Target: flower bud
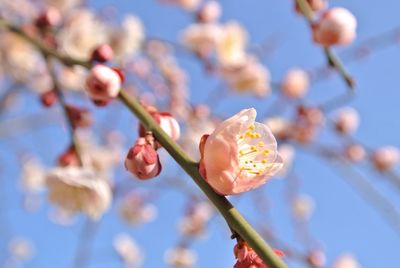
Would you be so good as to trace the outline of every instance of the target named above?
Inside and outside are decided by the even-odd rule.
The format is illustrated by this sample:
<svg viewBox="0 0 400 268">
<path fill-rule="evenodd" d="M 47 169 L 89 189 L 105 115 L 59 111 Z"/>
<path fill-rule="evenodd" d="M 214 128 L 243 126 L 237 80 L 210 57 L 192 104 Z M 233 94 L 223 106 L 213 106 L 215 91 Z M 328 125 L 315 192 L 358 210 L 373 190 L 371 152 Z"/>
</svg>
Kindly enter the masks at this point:
<svg viewBox="0 0 400 268">
<path fill-rule="evenodd" d="M 362 161 L 365 157 L 366 156 L 366 152 L 364 148 L 361 145 L 357 144 L 351 144 L 347 146 L 346 147 L 344 151 L 345 158 L 353 162 L 358 162 Z"/>
<path fill-rule="evenodd" d="M 322 46 L 343 45 L 348 45 L 355 39 L 356 35 L 356 29 L 357 23 L 356 19 L 352 13 L 344 8 L 338 7 L 327 10 L 323 13 L 320 19 L 313 27 L 313 37 L 315 42 L 321 44 Z"/>
<path fill-rule="evenodd" d="M 149 111 L 150 114 L 153 118 L 159 125 L 168 135 L 170 137 L 175 141 L 179 139 L 180 135 L 180 128 L 179 124 L 175 118 L 169 113 L 165 112 L 159 112 L 155 110 L 151 110 L 153 111 Z M 139 134 L 142 138 L 146 135 L 146 131 L 145 127 L 141 124 L 139 126 Z"/>
<path fill-rule="evenodd" d="M 327 7 L 327 3 L 326 0 L 307 0 L 308 4 L 312 11 L 317 12 L 322 10 Z M 297 1 L 295 0 L 295 8 L 296 12 L 301 13 L 302 13 Z"/>
<path fill-rule="evenodd" d="M 54 90 L 50 90 L 45 92 L 40 95 L 40 100 L 43 106 L 46 107 L 50 107 L 56 103 L 58 99 L 58 97 L 55 91 Z"/>
<path fill-rule="evenodd" d="M 78 166 L 80 165 L 80 161 L 75 149 L 74 148 L 73 146 L 69 146 L 66 151 L 61 154 L 58 159 L 58 166 L 64 167 L 67 166 Z"/>
<path fill-rule="evenodd" d="M 298 98 L 303 97 L 306 93 L 308 89 L 309 85 L 309 79 L 308 74 L 304 71 L 300 69 L 293 69 L 288 71 L 283 80 L 281 85 L 281 89 L 284 95 L 290 98 Z"/>
<path fill-rule="evenodd" d="M 129 151 L 125 161 L 125 168 L 139 179 L 144 180 L 152 178 L 158 176 L 161 170 L 161 165 L 158 154 L 154 148 L 154 144 L 144 137 L 140 137 L 135 144 Z"/>
<path fill-rule="evenodd" d="M 74 129 L 79 128 L 86 128 L 90 126 L 91 126 L 93 120 L 92 119 L 91 114 L 87 109 L 75 107 L 75 106 L 68 105 L 66 108 L 69 117 L 72 125 Z"/>
<path fill-rule="evenodd" d="M 103 45 L 99 45 L 92 53 L 91 59 L 92 61 L 96 61 L 102 63 L 106 62 L 112 59 L 114 54 L 111 46 L 107 44 L 101 44 Z"/>
<path fill-rule="evenodd" d="M 207 1 L 203 6 L 198 12 L 197 15 L 197 21 L 203 23 L 211 23 L 216 22 L 219 18 L 221 14 L 221 8 L 220 4 L 216 1 Z"/>
<path fill-rule="evenodd" d="M 316 268 L 320 268 L 325 267 L 326 263 L 326 257 L 324 252 L 320 250 L 313 250 L 308 254 L 307 259 L 307 263 L 311 265 L 309 266 Z"/>
<path fill-rule="evenodd" d="M 35 22 L 35 25 L 39 28 L 54 27 L 59 25 L 61 21 L 61 17 L 60 13 L 57 8 L 51 7 L 49 7 L 41 13 L 37 18 Z"/>
<path fill-rule="evenodd" d="M 359 117 L 358 113 L 355 109 L 348 107 L 341 109 L 338 113 L 334 121 L 335 121 L 335 127 L 336 131 L 342 134 L 350 134 L 354 132 L 358 127 L 359 123 Z"/>
<path fill-rule="evenodd" d="M 98 64 L 93 67 L 90 72 L 86 80 L 86 91 L 90 98 L 94 101 L 103 103 L 108 101 L 118 96 L 120 89 L 122 81 L 119 74 L 114 70 L 102 64 Z"/>
<path fill-rule="evenodd" d="M 241 239 L 239 239 L 237 244 L 235 245 L 234 250 L 235 258 L 236 256 L 237 261 L 233 267 L 234 268 L 269 268 L 256 253 L 246 242 Z M 282 251 L 274 249 L 275 254 L 280 257 L 284 257 L 284 253 Z"/>
<path fill-rule="evenodd" d="M 360 266 L 357 261 L 352 255 L 348 254 L 345 254 L 341 256 L 333 263 L 332 268 L 360 268 Z"/>
<path fill-rule="evenodd" d="M 372 161 L 376 169 L 380 171 L 386 171 L 390 169 L 399 162 L 400 158 L 400 153 L 398 149 L 392 146 L 386 146 L 384 147 L 378 148 L 372 155 Z"/>
</svg>

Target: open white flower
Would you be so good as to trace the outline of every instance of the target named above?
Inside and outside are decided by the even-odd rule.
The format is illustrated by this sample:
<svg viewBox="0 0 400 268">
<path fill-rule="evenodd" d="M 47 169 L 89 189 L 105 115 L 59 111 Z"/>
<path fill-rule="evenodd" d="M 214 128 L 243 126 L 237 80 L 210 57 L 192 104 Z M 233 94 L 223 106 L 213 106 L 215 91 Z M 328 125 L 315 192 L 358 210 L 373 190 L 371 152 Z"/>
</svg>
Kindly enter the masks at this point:
<svg viewBox="0 0 400 268">
<path fill-rule="evenodd" d="M 91 169 L 73 166 L 68 167 L 56 168 L 47 173 L 46 180 L 49 192 L 48 196 L 50 201 L 62 209 L 72 213 L 83 212 L 93 219 L 98 219 L 107 210 L 110 205 L 112 196 L 110 186 L 106 178 L 102 178 L 101 176 Z"/>
</svg>

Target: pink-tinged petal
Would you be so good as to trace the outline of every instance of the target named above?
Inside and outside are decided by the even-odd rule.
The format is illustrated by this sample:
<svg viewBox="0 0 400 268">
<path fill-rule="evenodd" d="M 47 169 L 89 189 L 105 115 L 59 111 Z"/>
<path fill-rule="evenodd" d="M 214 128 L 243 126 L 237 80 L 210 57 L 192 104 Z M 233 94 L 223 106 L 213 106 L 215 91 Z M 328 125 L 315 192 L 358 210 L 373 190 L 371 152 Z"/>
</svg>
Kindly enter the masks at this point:
<svg viewBox="0 0 400 268">
<path fill-rule="evenodd" d="M 207 139 L 203 138 L 200 144 L 200 151 L 202 156 L 200 166 L 201 174 L 213 188 L 216 192 L 225 195 L 236 194 L 254 189 L 262 185 L 282 168 L 282 160 L 277 151 L 277 143 L 271 131 L 266 125 L 254 122 L 256 114 L 255 109 L 247 109 L 230 118 L 222 123 Z"/>
<path fill-rule="evenodd" d="M 238 128 L 242 128 L 243 124 L 247 122 L 253 123 L 255 121 L 256 115 L 257 114 L 255 109 L 253 108 L 249 108 L 251 109 L 245 109 L 241 111 L 237 114 L 222 122 L 214 131 L 211 135 L 218 135 L 221 131 L 230 132 L 228 131 L 232 131 L 236 132 L 241 130 L 236 129 Z"/>
</svg>

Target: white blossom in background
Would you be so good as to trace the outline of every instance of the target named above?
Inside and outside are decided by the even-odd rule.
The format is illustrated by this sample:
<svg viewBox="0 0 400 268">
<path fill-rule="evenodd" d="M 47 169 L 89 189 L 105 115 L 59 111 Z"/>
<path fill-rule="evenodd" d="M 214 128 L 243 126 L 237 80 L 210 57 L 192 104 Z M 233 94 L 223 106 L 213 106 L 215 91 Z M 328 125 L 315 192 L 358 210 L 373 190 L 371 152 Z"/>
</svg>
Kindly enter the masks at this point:
<svg viewBox="0 0 400 268">
<path fill-rule="evenodd" d="M 264 124 L 268 125 L 274 135 L 281 139 L 288 138 L 286 137 L 290 136 L 293 125 L 289 120 L 283 117 L 277 116 L 273 117 L 270 117 L 265 120 L 264 119 Z"/>
<path fill-rule="evenodd" d="M 25 262 L 29 260 L 34 256 L 35 252 L 32 242 L 24 238 L 14 238 L 9 242 L 8 249 L 11 257 L 16 260 L 23 262 Z"/>
<path fill-rule="evenodd" d="M 118 60 L 122 60 L 128 57 L 132 56 L 136 54 L 140 48 L 144 40 L 145 36 L 144 28 L 142 22 L 138 17 L 131 15 L 127 15 L 123 20 L 122 24 L 120 28 L 112 29 L 111 31 L 110 44 L 112 48 L 114 53 L 114 57 Z"/>
<path fill-rule="evenodd" d="M 48 215 L 49 218 L 53 223 L 64 226 L 69 226 L 75 223 L 76 223 L 76 218 L 74 214 L 68 211 L 61 209 L 56 208 L 56 209 L 50 211 Z"/>
<path fill-rule="evenodd" d="M 206 226 L 208 222 L 212 216 L 214 211 L 213 208 L 209 202 L 199 202 L 189 209 L 188 213 L 180 220 L 179 225 L 179 230 L 182 234 L 186 236 L 199 238 L 204 237 L 206 230 Z"/>
<path fill-rule="evenodd" d="M 141 266 L 143 262 L 144 256 L 142 251 L 137 244 L 128 234 L 122 233 L 114 237 L 113 241 L 113 245 L 114 249 L 123 262 L 126 268 L 137 268 Z"/>
<path fill-rule="evenodd" d="M 118 140 L 114 140 L 105 144 L 99 144 L 95 142 L 95 137 L 93 133 L 89 132 L 85 132 L 81 131 L 78 136 L 80 147 L 80 151 L 83 162 L 88 166 L 92 168 L 97 172 L 106 175 L 109 179 L 112 174 L 114 169 L 121 163 L 122 157 L 122 145 Z"/>
<path fill-rule="evenodd" d="M 62 67 L 58 74 L 58 80 L 63 89 L 78 91 L 79 91 L 83 90 L 85 82 L 88 72 L 88 71 L 85 67 L 74 65 L 76 66 L 70 67 Z"/>
<path fill-rule="evenodd" d="M 292 212 L 295 218 L 299 220 L 308 220 L 311 216 L 313 212 L 315 207 L 315 203 L 313 199 L 309 196 L 304 194 L 298 196 L 293 200 L 292 205 Z"/>
<path fill-rule="evenodd" d="M 49 171 L 46 177 L 46 183 L 48 187 L 48 197 L 51 203 L 68 212 L 74 213 L 81 212 L 85 213 L 91 218 L 95 220 L 99 219 L 104 212 L 108 209 L 111 203 L 112 193 L 109 183 L 106 178 L 103 177 L 92 169 L 73 166 L 65 167 L 55 168 Z"/>
<path fill-rule="evenodd" d="M 227 81 L 229 87 L 233 90 L 239 92 L 248 92 L 255 95 L 260 96 L 265 96 L 269 94 L 271 90 L 270 81 L 270 73 L 268 69 L 254 58 L 252 57 L 248 57 L 243 61 L 241 65 L 231 66 L 227 65 L 221 69 L 221 74 L 223 78 Z"/>
<path fill-rule="evenodd" d="M 342 256 L 338 257 L 335 261 L 332 266 L 332 268 L 361 268 L 361 267 L 355 258 L 355 257 L 350 254 L 343 254 Z"/>
<path fill-rule="evenodd" d="M 132 192 L 125 196 L 121 203 L 119 211 L 122 218 L 128 223 L 133 225 L 144 224 L 154 220 L 157 216 L 157 207 L 152 204 L 146 202 L 142 196 L 138 193 Z"/>
<path fill-rule="evenodd" d="M 281 157 L 283 161 L 283 166 L 281 170 L 277 175 L 281 177 L 283 177 L 291 170 L 292 166 L 295 156 L 295 149 L 292 145 L 288 144 L 283 144 L 278 146 L 278 152 Z"/>
<path fill-rule="evenodd" d="M 197 261 L 197 255 L 191 250 L 187 248 L 181 247 L 178 247 L 167 250 L 165 254 L 165 262 L 173 268 L 190 268 L 194 267 Z"/>
<path fill-rule="evenodd" d="M 203 57 L 210 56 L 215 50 L 221 36 L 222 32 L 220 25 L 214 24 L 206 24 L 200 23 L 198 24 L 191 24 L 182 32 L 181 37 L 182 43 L 188 48 L 197 54 Z"/>
<path fill-rule="evenodd" d="M 354 108 L 348 107 L 344 107 L 337 111 L 337 113 L 334 119 L 335 126 L 336 130 L 337 131 L 342 134 L 350 134 L 354 133 L 357 129 L 359 125 L 360 117 L 358 113 Z"/>
<path fill-rule="evenodd" d="M 41 164 L 39 160 L 35 158 L 30 157 L 27 159 L 23 160 L 21 173 L 20 180 L 21 186 L 24 191 L 34 193 L 40 192 L 45 189 L 45 181 L 46 171 L 45 167 Z"/>
<path fill-rule="evenodd" d="M 230 67 L 239 66 L 244 64 L 247 58 L 245 49 L 247 44 L 247 32 L 238 22 L 232 21 L 228 22 L 222 26 L 222 34 L 217 45 L 217 58 L 219 64 L 225 67 Z"/>
<path fill-rule="evenodd" d="M 26 82 L 33 76 L 38 73 L 41 74 L 45 69 L 45 67 L 41 56 L 37 50 L 24 40 L 16 35 L 12 33 L 2 33 L 0 40 L 0 56 L 2 69 L 10 75 L 17 81 Z"/>
<path fill-rule="evenodd" d="M 80 9 L 73 12 L 66 18 L 64 26 L 57 37 L 59 42 L 60 48 L 68 55 L 72 57 L 84 60 L 89 60 L 93 50 L 100 44 L 107 43 L 108 39 L 108 33 L 106 25 L 100 20 L 96 16 L 93 12 L 87 9 Z"/>
<path fill-rule="evenodd" d="M 288 71 L 285 75 L 283 79 L 281 84 L 281 88 L 282 92 L 286 97 L 296 99 L 294 98 L 299 98 L 304 97 L 304 96 L 307 92 L 308 91 L 310 82 L 309 81 L 309 77 L 308 73 L 301 69 L 297 68 L 293 68 Z"/>
<path fill-rule="evenodd" d="M 399 163 L 400 159 L 400 153 L 399 149 L 393 146 L 385 146 L 378 148 L 372 153 L 371 160 L 376 169 L 380 171 L 386 171 L 392 169 L 395 165 Z"/>
</svg>

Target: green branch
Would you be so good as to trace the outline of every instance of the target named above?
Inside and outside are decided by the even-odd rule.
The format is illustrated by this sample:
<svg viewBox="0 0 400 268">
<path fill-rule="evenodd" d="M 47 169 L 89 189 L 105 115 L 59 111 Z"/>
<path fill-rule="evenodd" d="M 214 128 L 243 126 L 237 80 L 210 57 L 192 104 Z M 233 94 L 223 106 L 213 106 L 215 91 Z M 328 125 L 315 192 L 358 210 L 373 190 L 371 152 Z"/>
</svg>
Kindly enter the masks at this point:
<svg viewBox="0 0 400 268">
<path fill-rule="evenodd" d="M 192 159 L 182 150 L 180 146 L 173 141 L 160 127 L 136 100 L 128 95 L 125 91 L 121 90 L 119 96 L 119 98 L 129 109 L 145 126 L 156 138 L 181 167 L 190 175 L 195 182 L 219 211 L 225 219 L 229 226 L 243 238 L 256 252 L 261 259 L 271 268 L 280 268 L 287 267 L 283 262 L 243 217 L 224 196 L 218 195 L 201 176 L 198 170 L 198 163 Z"/>
<path fill-rule="evenodd" d="M 160 143 L 183 169 L 190 175 L 195 182 L 223 216 L 230 227 L 243 239 L 250 245 L 269 268 L 287 268 L 284 262 L 277 256 L 273 250 L 261 237 L 244 218 L 232 204 L 223 196 L 217 194 L 201 176 L 198 170 L 198 163 L 189 157 L 159 126 L 153 119 L 134 98 L 130 97 L 125 91 L 121 90 L 119 94 L 119 98 L 138 119 L 145 125 L 148 130 L 152 131 L 154 135 Z M 60 54 L 58 51 L 48 48 L 35 38 L 30 36 L 19 28 L 11 25 L 0 18 L 0 27 L 4 27 L 10 31 L 17 34 L 36 47 L 44 55 L 56 58 L 66 65 L 80 65 L 90 69 L 91 62 L 79 60 Z"/>
<path fill-rule="evenodd" d="M 332 68 L 336 69 L 339 74 L 345 82 L 349 89 L 353 92 L 355 85 L 354 81 L 349 73 L 348 73 L 340 59 L 339 59 L 330 47 L 324 47 L 324 53 L 328 63 Z M 310 27 L 314 24 L 315 19 L 314 14 L 310 6 L 307 1 L 308 0 L 296 0 L 300 9 L 300 10 L 309 23 Z"/>
</svg>

